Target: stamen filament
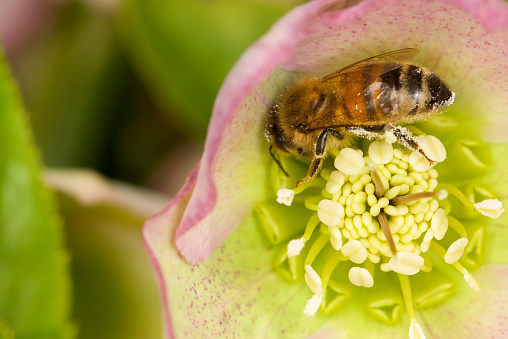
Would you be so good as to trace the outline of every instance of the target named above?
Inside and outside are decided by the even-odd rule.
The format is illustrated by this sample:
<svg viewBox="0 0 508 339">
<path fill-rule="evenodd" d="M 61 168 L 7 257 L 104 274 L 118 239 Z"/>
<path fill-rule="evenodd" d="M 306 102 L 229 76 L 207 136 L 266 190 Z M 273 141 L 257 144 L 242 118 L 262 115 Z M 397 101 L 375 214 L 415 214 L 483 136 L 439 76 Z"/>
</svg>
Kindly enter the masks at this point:
<svg viewBox="0 0 508 339">
<path fill-rule="evenodd" d="M 336 251 L 327 261 L 324 267 L 321 276 L 322 284 L 322 288 L 323 292 L 325 290 L 327 286 L 331 276 L 334 270 L 339 263 L 344 260 L 348 259 L 344 257 L 340 251 Z"/>
<path fill-rule="evenodd" d="M 315 229 L 320 222 L 317 213 L 314 213 L 309 219 L 303 236 L 302 237 L 302 238 L 305 242 L 309 240 L 311 237 Z"/>
<path fill-rule="evenodd" d="M 413 305 L 411 287 L 410 283 L 409 278 L 407 275 L 403 274 L 397 274 L 401 288 L 405 305 L 406 309 L 407 312 L 411 322 L 416 321 L 416 319 Z"/>
<path fill-rule="evenodd" d="M 312 245 L 307 254 L 306 258 L 304 262 L 304 265 L 312 265 L 313 262 L 317 256 L 326 245 L 328 244 L 329 240 L 329 236 L 324 234 L 320 234 L 318 238 L 316 240 Z"/>
<path fill-rule="evenodd" d="M 464 266 L 461 265 L 459 261 L 457 261 L 451 264 L 451 265 L 458 271 L 462 274 L 465 280 L 469 287 L 476 291 L 477 291 L 481 290 L 478 284 L 474 278 L 467 270 Z M 446 256 L 446 250 L 440 245 L 436 243 L 438 242 L 433 241 L 430 247 L 432 251 L 444 260 L 445 254 Z"/>
<path fill-rule="evenodd" d="M 325 180 L 319 177 L 317 177 L 312 180 L 308 180 L 308 181 L 302 183 L 293 189 L 293 190 L 295 194 L 296 195 L 302 192 L 306 189 L 312 187 L 317 187 L 321 188 L 322 187 L 326 184 Z"/>
<path fill-rule="evenodd" d="M 448 220 L 448 226 L 453 229 L 463 238 L 467 238 L 467 231 L 462 223 L 453 217 L 449 215 L 447 216 Z"/>
<path fill-rule="evenodd" d="M 461 201 L 464 205 L 470 208 L 475 208 L 473 202 L 469 201 L 465 195 L 460 190 L 453 186 L 449 184 L 443 183 L 439 183 L 438 187 L 441 189 L 445 189 L 449 194 L 451 194 Z"/>
</svg>

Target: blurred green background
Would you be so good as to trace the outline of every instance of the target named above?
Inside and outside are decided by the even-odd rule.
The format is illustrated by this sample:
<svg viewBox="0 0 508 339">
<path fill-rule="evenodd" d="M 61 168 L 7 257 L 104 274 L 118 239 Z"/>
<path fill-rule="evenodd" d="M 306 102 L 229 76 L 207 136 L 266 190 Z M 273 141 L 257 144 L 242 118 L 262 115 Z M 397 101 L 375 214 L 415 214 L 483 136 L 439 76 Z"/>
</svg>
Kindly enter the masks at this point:
<svg viewBox="0 0 508 339">
<path fill-rule="evenodd" d="M 278 18 L 303 0 L 80 0 L 1 0 L 0 5 L 0 41 L 15 87 L 2 75 L 5 91 L 0 90 L 0 114 L 10 117 L 0 128 L 3 142 L 0 146 L 1 199 L 0 207 L 6 215 L 0 228 L 0 338 L 161 338 L 161 312 L 157 287 L 141 238 L 141 227 L 144 220 L 162 208 L 182 184 L 186 175 L 200 158 L 214 99 L 228 71 L 246 48 L 269 29 Z M 18 161 L 35 183 L 29 190 L 22 179 L 18 186 L 8 170 Z M 57 190 L 56 199 L 37 183 L 46 173 L 46 168 L 52 169 L 49 182 Z M 40 257 L 39 270 L 34 269 L 35 259 L 43 251 L 56 260 L 50 262 Z M 23 240 L 34 246 L 15 246 Z M 26 154 L 26 161 L 15 157 L 20 154 Z M 16 201 L 11 196 L 14 191 L 18 193 Z"/>
</svg>

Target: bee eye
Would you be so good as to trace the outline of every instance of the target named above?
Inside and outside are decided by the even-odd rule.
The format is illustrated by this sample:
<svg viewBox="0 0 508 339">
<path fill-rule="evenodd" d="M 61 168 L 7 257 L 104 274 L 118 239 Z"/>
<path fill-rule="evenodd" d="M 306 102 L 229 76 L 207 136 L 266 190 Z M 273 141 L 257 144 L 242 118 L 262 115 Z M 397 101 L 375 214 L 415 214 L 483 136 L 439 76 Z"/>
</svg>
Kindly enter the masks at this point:
<svg viewBox="0 0 508 339">
<path fill-rule="evenodd" d="M 297 131 L 304 133 L 307 132 L 308 128 L 308 124 L 304 122 L 301 123 L 296 126 Z"/>
<path fill-rule="evenodd" d="M 302 148 L 300 146 L 297 150 L 298 154 L 302 156 L 303 156 L 303 152 L 304 153 Z"/>
</svg>

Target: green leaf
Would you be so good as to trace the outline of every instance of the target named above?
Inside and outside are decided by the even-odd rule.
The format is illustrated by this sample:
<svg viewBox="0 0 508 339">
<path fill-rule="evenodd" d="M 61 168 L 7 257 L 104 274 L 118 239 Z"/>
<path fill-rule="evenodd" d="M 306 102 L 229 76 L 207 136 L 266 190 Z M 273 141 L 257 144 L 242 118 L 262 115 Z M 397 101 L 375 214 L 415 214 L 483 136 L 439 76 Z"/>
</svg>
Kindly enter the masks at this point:
<svg viewBox="0 0 508 339">
<path fill-rule="evenodd" d="M 38 156 L 33 144 L 23 108 L 18 93 L 8 73 L 3 57 L 0 56 L 0 335 L 7 338 L 14 337 L 18 339 L 33 338 L 71 338 L 73 331 L 69 323 L 70 295 L 70 284 L 68 272 L 68 256 L 63 247 L 63 237 L 61 224 L 56 212 L 54 199 L 41 180 L 41 168 Z"/>
</svg>

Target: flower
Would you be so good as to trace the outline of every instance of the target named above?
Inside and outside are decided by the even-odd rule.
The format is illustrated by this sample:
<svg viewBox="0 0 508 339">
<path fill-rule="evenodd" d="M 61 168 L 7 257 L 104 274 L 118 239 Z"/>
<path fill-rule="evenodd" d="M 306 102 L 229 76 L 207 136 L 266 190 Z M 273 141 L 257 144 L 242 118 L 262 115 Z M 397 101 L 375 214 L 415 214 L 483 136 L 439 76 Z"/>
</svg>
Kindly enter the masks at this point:
<svg viewBox="0 0 508 339">
<path fill-rule="evenodd" d="M 454 183 L 446 190 L 451 194 L 456 185 L 476 202 L 493 198 L 485 187 L 492 189 L 501 201 L 505 201 L 508 184 L 504 160 L 508 155 L 505 111 L 507 106 L 508 70 L 505 64 L 508 52 L 508 5 L 500 1 L 420 1 L 372 0 L 353 5 L 345 1 L 315 0 L 292 10 L 243 55 L 226 79 L 216 101 L 202 160 L 191 174 L 180 192 L 161 213 L 147 222 L 144 229 L 145 241 L 161 287 L 168 337 L 216 337 L 221 335 L 271 337 L 314 337 L 370 338 L 408 335 L 407 323 L 388 325 L 366 318 L 359 310 L 362 298 L 346 293 L 338 298 L 350 298 L 349 302 L 339 312 L 307 318 L 302 311 L 311 295 L 304 284 L 287 284 L 275 271 L 269 247 L 279 253 L 286 250 L 279 242 L 302 235 L 301 214 L 283 214 L 296 227 L 271 234 L 272 243 L 263 246 L 251 212 L 260 203 L 277 200 L 272 186 L 283 187 L 283 177 L 274 183 L 269 180 L 272 166 L 263 132 L 267 112 L 283 88 L 300 73 L 327 74 L 343 66 L 373 55 L 405 47 L 415 47 L 421 50 L 416 61 L 440 75 L 457 94 L 456 101 L 447 113 L 428 121 L 422 128 L 441 139 L 447 148 L 447 161 L 435 167 L 444 182 Z M 457 289 L 454 296 L 436 307 L 416 311 L 421 323 L 411 322 L 410 331 L 446 338 L 501 336 L 508 330 L 505 324 L 508 269 L 505 243 L 508 238 L 505 215 L 489 222 L 487 227 L 475 223 L 470 209 L 451 199 L 453 207 L 477 229 L 479 246 L 485 250 L 482 267 L 472 272 L 481 288 L 480 294 L 468 288 L 461 276 L 449 275 Z M 359 284 L 370 285 L 369 277 L 360 269 L 350 273 Z M 451 263 L 464 247 L 463 241 L 454 245 L 447 258 Z M 305 309 L 307 313 L 322 299 L 318 290 Z M 294 270 L 284 270 L 303 277 L 304 265 L 296 265 Z M 343 246 L 335 234 L 334 246 Z M 341 290 L 357 288 L 345 283 Z M 492 210 L 492 203 L 478 208 Z M 301 242 L 291 249 L 301 251 Z"/>
</svg>

